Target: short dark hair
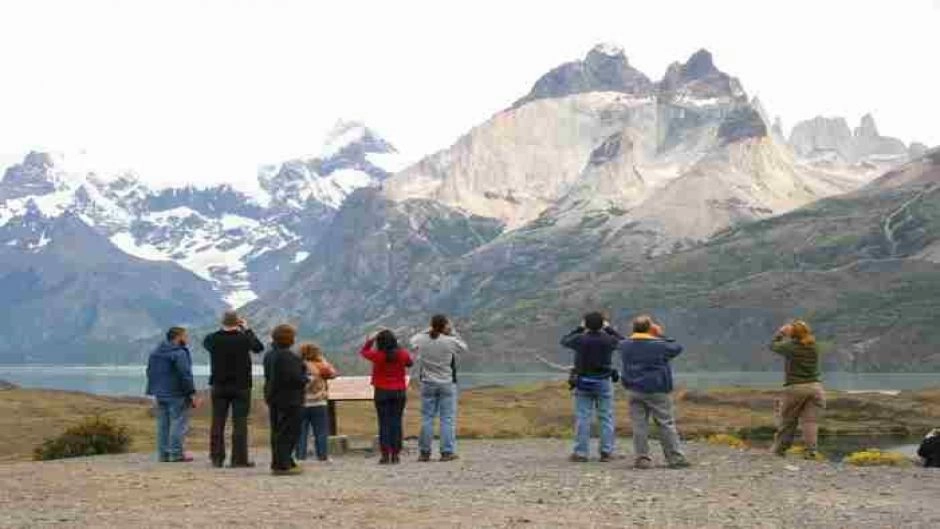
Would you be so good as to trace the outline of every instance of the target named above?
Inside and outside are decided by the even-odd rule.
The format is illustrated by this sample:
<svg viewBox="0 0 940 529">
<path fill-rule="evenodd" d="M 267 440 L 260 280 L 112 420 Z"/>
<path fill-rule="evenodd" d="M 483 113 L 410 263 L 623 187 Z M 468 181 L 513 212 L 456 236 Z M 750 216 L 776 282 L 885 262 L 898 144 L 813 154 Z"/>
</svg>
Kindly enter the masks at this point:
<svg viewBox="0 0 940 529">
<path fill-rule="evenodd" d="M 588 313 L 584 316 L 584 321 L 586 328 L 593 331 L 597 331 L 601 330 L 604 326 L 605 318 L 603 314 L 599 312 L 596 311 Z"/>
<path fill-rule="evenodd" d="M 634 318 L 632 324 L 633 328 L 633 332 L 640 333 L 648 333 L 651 329 L 653 325 L 653 319 L 648 315 L 641 315 Z"/>
<path fill-rule="evenodd" d="M 165 335 L 168 342 L 172 342 L 182 335 L 186 334 L 187 331 L 184 327 L 174 326 L 169 329 Z"/>
<path fill-rule="evenodd" d="M 281 347 L 290 347 L 294 345 L 297 331 L 292 325 L 286 324 L 280 324 L 274 328 L 271 335 L 274 345 Z"/>
</svg>

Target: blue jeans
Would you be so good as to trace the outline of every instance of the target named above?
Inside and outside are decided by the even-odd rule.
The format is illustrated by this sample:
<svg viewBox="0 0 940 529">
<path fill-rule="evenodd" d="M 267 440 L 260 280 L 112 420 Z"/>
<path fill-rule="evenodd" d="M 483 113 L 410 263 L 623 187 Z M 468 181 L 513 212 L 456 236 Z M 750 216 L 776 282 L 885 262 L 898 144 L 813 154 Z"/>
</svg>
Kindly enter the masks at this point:
<svg viewBox="0 0 940 529">
<path fill-rule="evenodd" d="M 600 423 L 600 453 L 613 454 L 615 439 L 615 432 L 613 412 L 613 383 L 608 379 L 602 382 L 599 389 L 595 391 L 584 391 L 579 389 L 575 389 L 576 419 L 575 431 L 576 435 L 573 453 L 577 455 L 587 457 L 589 453 L 589 448 L 591 433 L 591 427 L 595 409 Z"/>
<path fill-rule="evenodd" d="M 419 450 L 423 453 L 431 453 L 434 430 L 434 419 L 439 416 L 440 420 L 440 449 L 442 454 L 454 454 L 456 447 L 456 418 L 458 390 L 456 384 L 424 381 L 421 386 L 422 410 L 422 425 L 419 440 Z"/>
<path fill-rule="evenodd" d="M 301 418 L 301 435 L 296 450 L 296 458 L 300 460 L 306 459 L 308 451 L 308 439 L 312 431 L 315 442 L 315 451 L 318 459 L 323 460 L 328 459 L 328 445 L 329 431 L 328 406 L 324 404 L 320 406 L 310 406 L 304 407 Z"/>
<path fill-rule="evenodd" d="M 157 427 L 157 453 L 159 461 L 174 461 L 182 458 L 184 454 L 183 443 L 189 427 L 189 418 L 190 400 L 185 397 L 167 397 L 157 399 L 156 415 Z"/>
</svg>

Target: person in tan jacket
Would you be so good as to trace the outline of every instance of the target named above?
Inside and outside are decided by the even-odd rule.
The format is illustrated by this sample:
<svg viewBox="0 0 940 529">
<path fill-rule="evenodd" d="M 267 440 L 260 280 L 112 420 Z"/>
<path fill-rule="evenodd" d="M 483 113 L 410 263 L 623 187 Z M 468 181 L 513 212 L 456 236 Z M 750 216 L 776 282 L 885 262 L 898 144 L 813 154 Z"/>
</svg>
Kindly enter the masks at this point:
<svg viewBox="0 0 940 529">
<path fill-rule="evenodd" d="M 305 363 L 311 380 L 306 386 L 304 408 L 302 416 L 301 436 L 297 445 L 296 456 L 297 460 L 305 460 L 307 456 L 307 442 L 312 430 L 315 441 L 315 452 L 319 461 L 328 461 L 328 439 L 329 435 L 328 402 L 328 381 L 337 376 L 337 371 L 325 358 L 322 351 L 318 345 L 311 343 L 305 343 L 300 345 L 298 352 Z"/>
</svg>

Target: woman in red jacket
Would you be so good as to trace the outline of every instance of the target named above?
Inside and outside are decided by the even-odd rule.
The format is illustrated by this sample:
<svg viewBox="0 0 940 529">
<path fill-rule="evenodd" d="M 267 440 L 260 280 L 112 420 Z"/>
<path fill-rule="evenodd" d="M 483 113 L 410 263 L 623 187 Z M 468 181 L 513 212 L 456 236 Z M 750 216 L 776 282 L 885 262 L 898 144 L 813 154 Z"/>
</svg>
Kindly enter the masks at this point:
<svg viewBox="0 0 940 529">
<path fill-rule="evenodd" d="M 378 418 L 380 447 L 382 453 L 380 464 L 399 464 L 403 440 L 403 413 L 405 408 L 407 383 L 406 371 L 413 363 L 411 356 L 407 350 L 399 346 L 397 339 L 392 331 L 385 329 L 367 339 L 360 352 L 362 356 L 372 362 L 372 384 L 374 388 L 374 400 Z"/>
</svg>

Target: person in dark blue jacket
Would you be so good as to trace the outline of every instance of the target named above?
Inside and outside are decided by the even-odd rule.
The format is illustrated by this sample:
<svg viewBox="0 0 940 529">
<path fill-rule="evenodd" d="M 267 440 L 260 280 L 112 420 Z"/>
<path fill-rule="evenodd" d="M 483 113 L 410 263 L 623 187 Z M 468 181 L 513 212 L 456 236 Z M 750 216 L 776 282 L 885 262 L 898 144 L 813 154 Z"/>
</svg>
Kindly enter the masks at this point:
<svg viewBox="0 0 940 529">
<path fill-rule="evenodd" d="M 561 344 L 575 352 L 573 373 L 574 381 L 576 422 L 575 427 L 576 436 L 574 448 L 570 460 L 574 462 L 584 462 L 588 461 L 591 426 L 595 409 L 600 425 L 600 461 L 605 462 L 610 461 L 614 452 L 615 432 L 613 410 L 613 380 L 617 375 L 612 366 L 612 355 L 623 336 L 609 326 L 601 313 L 593 312 L 584 316 L 583 324 L 562 338 Z"/>
<path fill-rule="evenodd" d="M 663 327 L 655 323 L 650 316 L 643 315 L 633 319 L 633 334 L 618 345 L 622 361 L 622 383 L 631 395 L 629 405 L 635 451 L 635 468 L 647 469 L 652 467 L 648 439 L 650 418 L 659 425 L 661 441 L 669 468 L 684 468 L 690 466 L 681 449 L 679 436 L 673 414 L 673 406 L 670 395 L 673 390 L 673 378 L 670 362 L 683 352 L 682 346 L 665 337 Z"/>
<path fill-rule="evenodd" d="M 149 356 L 147 370 L 147 383 L 146 394 L 153 396 L 156 402 L 157 444 L 158 459 L 162 462 L 188 462 L 194 459 L 184 451 L 183 445 L 189 424 L 189 411 L 195 404 L 194 396 L 195 392 L 191 356 L 188 346 L 188 335 L 186 329 L 179 327 L 173 327 L 166 333 L 166 341 L 162 342 Z"/>
</svg>

